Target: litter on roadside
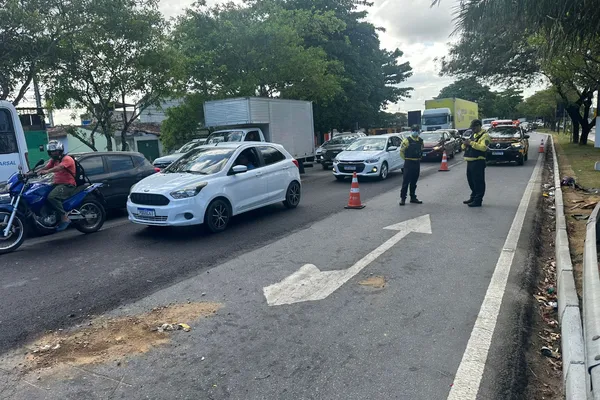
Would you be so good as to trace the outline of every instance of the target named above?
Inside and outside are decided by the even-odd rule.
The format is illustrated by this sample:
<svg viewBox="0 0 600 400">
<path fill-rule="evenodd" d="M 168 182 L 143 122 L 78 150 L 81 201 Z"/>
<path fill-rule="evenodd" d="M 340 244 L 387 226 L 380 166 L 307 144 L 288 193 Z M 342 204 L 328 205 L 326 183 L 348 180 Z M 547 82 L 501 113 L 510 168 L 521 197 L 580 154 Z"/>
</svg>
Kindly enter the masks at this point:
<svg viewBox="0 0 600 400">
<path fill-rule="evenodd" d="M 589 215 L 579 214 L 573 214 L 572 217 L 573 218 L 580 221 L 589 219 L 590 216 Z"/>
<path fill-rule="evenodd" d="M 161 333 L 164 332 L 183 330 L 186 332 L 190 332 L 191 328 L 188 324 L 184 323 L 180 323 L 174 324 L 165 323 L 160 326 L 155 330 Z"/>
</svg>

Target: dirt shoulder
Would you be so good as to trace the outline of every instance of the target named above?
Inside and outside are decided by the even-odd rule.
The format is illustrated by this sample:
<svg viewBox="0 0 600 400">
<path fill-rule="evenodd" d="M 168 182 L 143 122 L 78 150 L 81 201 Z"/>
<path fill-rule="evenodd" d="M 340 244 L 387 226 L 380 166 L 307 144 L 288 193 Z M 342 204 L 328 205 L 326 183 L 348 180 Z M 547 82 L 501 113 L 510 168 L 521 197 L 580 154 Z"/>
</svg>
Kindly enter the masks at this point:
<svg viewBox="0 0 600 400">
<path fill-rule="evenodd" d="M 572 260 L 577 290 L 581 301 L 582 283 L 583 251 L 585 239 L 587 219 L 600 199 L 600 171 L 594 171 L 594 163 L 600 160 L 600 149 L 596 149 L 591 143 L 584 146 L 570 143 L 567 135 L 555 135 L 554 139 L 557 153 L 561 178 L 568 177 L 574 178 L 576 186 L 562 186 L 565 209 L 565 214 Z"/>
</svg>

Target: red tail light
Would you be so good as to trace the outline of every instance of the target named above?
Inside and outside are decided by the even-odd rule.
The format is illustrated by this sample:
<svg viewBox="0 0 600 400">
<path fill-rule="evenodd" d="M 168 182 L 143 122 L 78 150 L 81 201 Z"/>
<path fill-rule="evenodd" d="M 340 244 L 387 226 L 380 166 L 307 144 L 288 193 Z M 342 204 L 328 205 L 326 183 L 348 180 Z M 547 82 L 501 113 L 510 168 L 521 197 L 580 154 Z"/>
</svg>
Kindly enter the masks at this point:
<svg viewBox="0 0 600 400">
<path fill-rule="evenodd" d="M 161 172 L 161 169 L 156 167 L 154 169 L 156 173 Z"/>
<path fill-rule="evenodd" d="M 295 159 L 292 160 L 296 167 L 299 168 L 299 162 Z"/>
</svg>

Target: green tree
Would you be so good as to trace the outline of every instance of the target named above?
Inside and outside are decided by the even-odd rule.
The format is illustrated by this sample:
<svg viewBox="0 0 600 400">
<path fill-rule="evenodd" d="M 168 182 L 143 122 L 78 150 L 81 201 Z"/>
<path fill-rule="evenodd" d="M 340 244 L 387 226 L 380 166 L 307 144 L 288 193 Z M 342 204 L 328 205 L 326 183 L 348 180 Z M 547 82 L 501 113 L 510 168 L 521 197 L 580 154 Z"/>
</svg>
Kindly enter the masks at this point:
<svg viewBox="0 0 600 400">
<path fill-rule="evenodd" d="M 526 99 L 517 106 L 517 110 L 520 115 L 528 119 L 533 120 L 538 118 L 542 118 L 548 126 L 554 127 L 556 123 L 556 110 L 561 99 L 555 88 L 550 88 L 539 91 Z"/>
<path fill-rule="evenodd" d="M 329 57 L 342 63 L 344 67 L 343 93 L 337 96 L 334 101 L 327 104 L 315 103 L 315 118 L 317 130 L 324 131 L 334 128 L 346 130 L 358 126 L 368 127 L 375 126 L 381 110 L 391 103 L 395 103 L 407 97 L 413 88 L 401 86 L 413 73 L 409 63 L 400 61 L 403 55 L 400 49 L 389 51 L 382 49 L 377 33 L 384 30 L 366 21 L 368 9 L 373 3 L 367 1 L 345 0 L 288 0 L 283 2 L 286 6 L 305 9 L 330 10 L 345 23 L 345 29 L 341 32 L 328 36 L 325 40 L 309 36 L 305 39 L 308 43 L 317 44 L 326 50 Z"/>
<path fill-rule="evenodd" d="M 80 0 L 5 0 L 0 2 L 0 100 L 12 99 L 14 105 L 18 105 L 26 93 L 35 77 L 42 80 L 52 72 L 60 58 L 59 46 L 61 41 L 68 40 L 79 28 L 82 22 L 80 13 L 82 4 Z"/>
<path fill-rule="evenodd" d="M 460 3 L 457 14 L 457 28 L 462 34 L 461 39 L 451 49 L 448 57 L 442 59 L 442 73 L 465 77 L 476 77 L 480 79 L 492 79 L 496 82 L 505 83 L 521 83 L 530 84 L 540 77 L 544 77 L 552 83 L 565 103 L 574 127 L 573 136 L 574 142 L 586 143 L 589 132 L 595 121 L 590 122 L 588 118 L 592 99 L 592 93 L 600 87 L 598 80 L 600 65 L 597 55 L 600 48 L 600 36 L 594 33 L 581 40 L 574 33 L 571 17 L 555 15 L 555 19 L 547 17 L 557 10 L 553 6 L 549 8 L 550 14 L 542 13 L 549 20 L 544 23 L 531 14 L 534 1 L 518 0 L 509 7 L 506 0 L 494 2 L 465 1 Z M 562 11 L 569 10 L 570 5 L 578 3 L 581 5 L 579 0 L 567 3 L 561 0 L 557 2 L 566 7 Z M 557 33 L 556 29 L 563 29 L 562 33 Z M 574 14 L 580 15 L 577 10 L 572 10 Z M 579 132 L 580 126 L 582 130 L 580 141 Z M 529 15 L 533 22 L 528 19 L 524 15 Z M 557 41 L 557 36 L 565 39 Z M 511 20 L 510 25 L 504 22 Z"/>
<path fill-rule="evenodd" d="M 343 29 L 343 23 L 331 14 L 308 10 L 286 10 L 272 3 L 243 7 L 231 3 L 221 6 L 209 7 L 199 4 L 179 19 L 174 34 L 173 42 L 187 56 L 191 88 L 211 97 L 251 96 L 292 98 L 328 102 L 341 90 L 339 74 L 341 66 L 338 62 L 327 59 L 326 54 L 320 47 L 305 46 L 302 34 L 307 32 L 315 36 Z"/>
<path fill-rule="evenodd" d="M 112 138 L 116 129 L 120 130 L 122 150 L 127 150 L 126 132 L 143 110 L 152 105 L 158 105 L 164 99 L 170 96 L 178 89 L 179 65 L 177 54 L 167 45 L 165 33 L 166 26 L 155 0 L 97 0 L 85 3 L 84 13 L 86 20 L 77 32 L 61 43 L 60 50 L 65 53 L 50 82 L 49 97 L 56 108 L 73 107 L 82 108 L 96 120 L 93 132 L 100 128 L 108 143 L 108 149 L 112 150 Z M 133 107 L 126 112 L 126 103 L 133 103 Z M 123 106 L 121 111 L 117 111 L 119 105 Z"/>
<path fill-rule="evenodd" d="M 204 121 L 204 117 L 203 104 L 206 98 L 201 94 L 197 93 L 186 96 L 184 102 L 178 106 L 169 108 L 165 112 L 167 117 L 161 125 L 161 141 L 164 147 L 169 151 L 184 144 L 197 136 Z"/>
<path fill-rule="evenodd" d="M 377 122 L 377 126 L 381 128 L 393 128 L 400 129 L 406 127 L 408 124 L 408 119 L 407 114 L 402 112 L 390 113 L 385 111 L 381 111 Z"/>
</svg>

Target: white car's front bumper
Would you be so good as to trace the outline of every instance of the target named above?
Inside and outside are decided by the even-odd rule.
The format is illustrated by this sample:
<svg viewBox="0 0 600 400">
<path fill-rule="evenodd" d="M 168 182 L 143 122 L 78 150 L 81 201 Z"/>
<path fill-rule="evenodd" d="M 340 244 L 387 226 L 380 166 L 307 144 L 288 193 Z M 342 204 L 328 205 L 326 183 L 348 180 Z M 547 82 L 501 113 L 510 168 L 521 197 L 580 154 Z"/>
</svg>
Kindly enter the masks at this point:
<svg viewBox="0 0 600 400">
<path fill-rule="evenodd" d="M 144 225 L 163 226 L 181 226 L 198 225 L 203 223 L 206 209 L 206 204 L 195 197 L 193 198 L 175 200 L 171 199 L 168 205 L 161 206 L 138 204 L 132 202 L 129 197 L 127 204 L 128 217 L 131 222 Z"/>
<path fill-rule="evenodd" d="M 342 163 L 333 163 L 333 174 L 337 176 L 352 176 L 355 171 L 358 176 L 371 176 L 375 177 L 379 175 L 381 167 L 381 162 L 375 163 L 370 163 L 362 162 L 358 163 L 348 162 Z"/>
</svg>

